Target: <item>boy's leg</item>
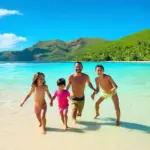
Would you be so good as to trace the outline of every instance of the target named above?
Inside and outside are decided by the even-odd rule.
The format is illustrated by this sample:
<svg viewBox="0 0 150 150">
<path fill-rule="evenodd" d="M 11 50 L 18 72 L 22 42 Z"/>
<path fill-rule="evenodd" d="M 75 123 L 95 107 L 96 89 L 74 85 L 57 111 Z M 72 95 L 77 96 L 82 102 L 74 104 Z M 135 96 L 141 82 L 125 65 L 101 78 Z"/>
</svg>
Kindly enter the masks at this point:
<svg viewBox="0 0 150 150">
<path fill-rule="evenodd" d="M 46 103 L 41 113 L 41 117 L 42 125 L 42 131 L 44 135 L 46 132 L 46 116 L 45 118 L 46 115 L 47 107 Z"/>
<path fill-rule="evenodd" d="M 100 96 L 96 102 L 95 105 L 95 110 L 96 114 L 94 118 L 95 120 L 99 115 L 99 106 L 104 99 L 104 98 Z"/>
<path fill-rule="evenodd" d="M 116 124 L 118 126 L 120 126 L 120 110 L 119 103 L 119 99 L 117 94 L 116 94 L 112 96 L 112 99 L 115 107 L 117 119 Z"/>
</svg>

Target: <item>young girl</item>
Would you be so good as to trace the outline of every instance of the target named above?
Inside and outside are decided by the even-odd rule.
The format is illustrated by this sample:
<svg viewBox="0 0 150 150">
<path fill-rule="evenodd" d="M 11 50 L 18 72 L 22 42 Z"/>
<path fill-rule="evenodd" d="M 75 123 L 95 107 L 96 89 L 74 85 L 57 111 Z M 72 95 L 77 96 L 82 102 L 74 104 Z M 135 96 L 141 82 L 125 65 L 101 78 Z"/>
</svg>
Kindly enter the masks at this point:
<svg viewBox="0 0 150 150">
<path fill-rule="evenodd" d="M 64 89 L 66 84 L 66 83 L 65 79 L 62 78 L 57 81 L 58 90 L 56 90 L 51 102 L 50 105 L 53 106 L 53 101 L 57 96 L 58 102 L 58 103 L 61 119 L 64 126 L 65 131 L 68 127 L 67 124 L 68 116 L 67 117 L 68 110 L 68 106 L 69 106 L 68 102 L 68 98 L 70 95 L 70 93 L 66 90 Z"/>
<path fill-rule="evenodd" d="M 45 134 L 46 132 L 46 128 L 45 130 L 46 124 L 46 119 L 45 117 L 47 109 L 47 105 L 45 99 L 45 92 L 46 92 L 50 100 L 52 100 L 52 98 L 45 81 L 45 75 L 43 73 L 39 72 L 38 72 L 34 75 L 33 79 L 32 86 L 30 91 L 23 101 L 20 105 L 22 107 L 27 100 L 31 95 L 34 91 L 34 100 L 35 104 L 34 108 L 36 116 L 40 124 L 39 123 L 39 127 L 42 127 L 42 133 Z"/>
</svg>

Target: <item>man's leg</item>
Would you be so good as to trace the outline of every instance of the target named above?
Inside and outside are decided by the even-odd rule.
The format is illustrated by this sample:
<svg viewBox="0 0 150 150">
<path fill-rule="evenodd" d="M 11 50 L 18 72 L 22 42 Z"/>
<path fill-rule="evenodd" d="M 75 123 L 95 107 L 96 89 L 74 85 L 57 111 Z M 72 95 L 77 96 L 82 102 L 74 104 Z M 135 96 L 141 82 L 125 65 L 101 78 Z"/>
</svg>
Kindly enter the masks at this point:
<svg viewBox="0 0 150 150">
<path fill-rule="evenodd" d="M 96 102 L 95 105 L 95 110 L 96 114 L 94 118 L 95 120 L 99 115 L 99 106 L 104 99 L 103 97 L 102 99 L 101 95 Z"/>
<path fill-rule="evenodd" d="M 71 106 L 72 104 L 72 113 L 73 125 L 76 124 L 76 120 L 77 112 L 77 104 L 74 102 L 72 102 Z"/>
<path fill-rule="evenodd" d="M 78 103 L 78 107 L 77 116 L 82 116 L 82 112 L 84 107 L 84 103 L 86 102 L 82 101 L 79 101 Z"/>
<path fill-rule="evenodd" d="M 117 119 L 116 124 L 116 126 L 120 126 L 120 110 L 119 103 L 119 99 L 117 94 L 116 94 L 112 96 L 112 98 L 116 112 Z"/>
</svg>

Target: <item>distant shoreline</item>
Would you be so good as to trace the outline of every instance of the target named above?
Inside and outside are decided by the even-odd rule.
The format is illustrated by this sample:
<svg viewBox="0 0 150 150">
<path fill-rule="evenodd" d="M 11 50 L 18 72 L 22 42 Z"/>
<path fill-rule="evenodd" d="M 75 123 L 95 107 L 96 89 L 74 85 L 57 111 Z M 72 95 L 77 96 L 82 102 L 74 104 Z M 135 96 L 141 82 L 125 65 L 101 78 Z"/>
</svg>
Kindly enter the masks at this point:
<svg viewBox="0 0 150 150">
<path fill-rule="evenodd" d="M 73 63 L 77 61 L 75 61 L 0 61 L 0 63 Z M 150 61 L 80 61 L 83 62 L 90 63 L 94 63 L 98 62 L 96 63 L 100 62 L 105 63 L 106 62 L 110 63 L 108 62 L 113 63 L 150 63 Z"/>
</svg>

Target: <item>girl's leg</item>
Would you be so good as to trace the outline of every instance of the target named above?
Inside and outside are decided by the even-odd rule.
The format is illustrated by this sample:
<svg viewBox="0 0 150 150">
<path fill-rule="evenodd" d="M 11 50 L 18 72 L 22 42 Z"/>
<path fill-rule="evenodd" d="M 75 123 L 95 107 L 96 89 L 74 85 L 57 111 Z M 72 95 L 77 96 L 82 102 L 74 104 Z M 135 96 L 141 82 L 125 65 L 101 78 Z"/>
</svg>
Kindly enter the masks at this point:
<svg viewBox="0 0 150 150">
<path fill-rule="evenodd" d="M 101 97 L 99 97 L 95 104 L 95 108 L 96 114 L 94 118 L 95 120 L 99 115 L 99 106 L 104 99 Z"/>
<path fill-rule="evenodd" d="M 41 113 L 41 117 L 42 127 L 42 133 L 45 134 L 46 132 L 46 116 L 45 118 L 46 115 L 47 107 L 46 103 Z"/>
<path fill-rule="evenodd" d="M 39 108 L 35 107 L 34 110 L 35 108 L 35 113 L 37 118 L 39 122 L 39 127 L 43 126 L 42 125 L 41 118 L 40 113 L 41 115 L 41 110 Z"/>
</svg>

